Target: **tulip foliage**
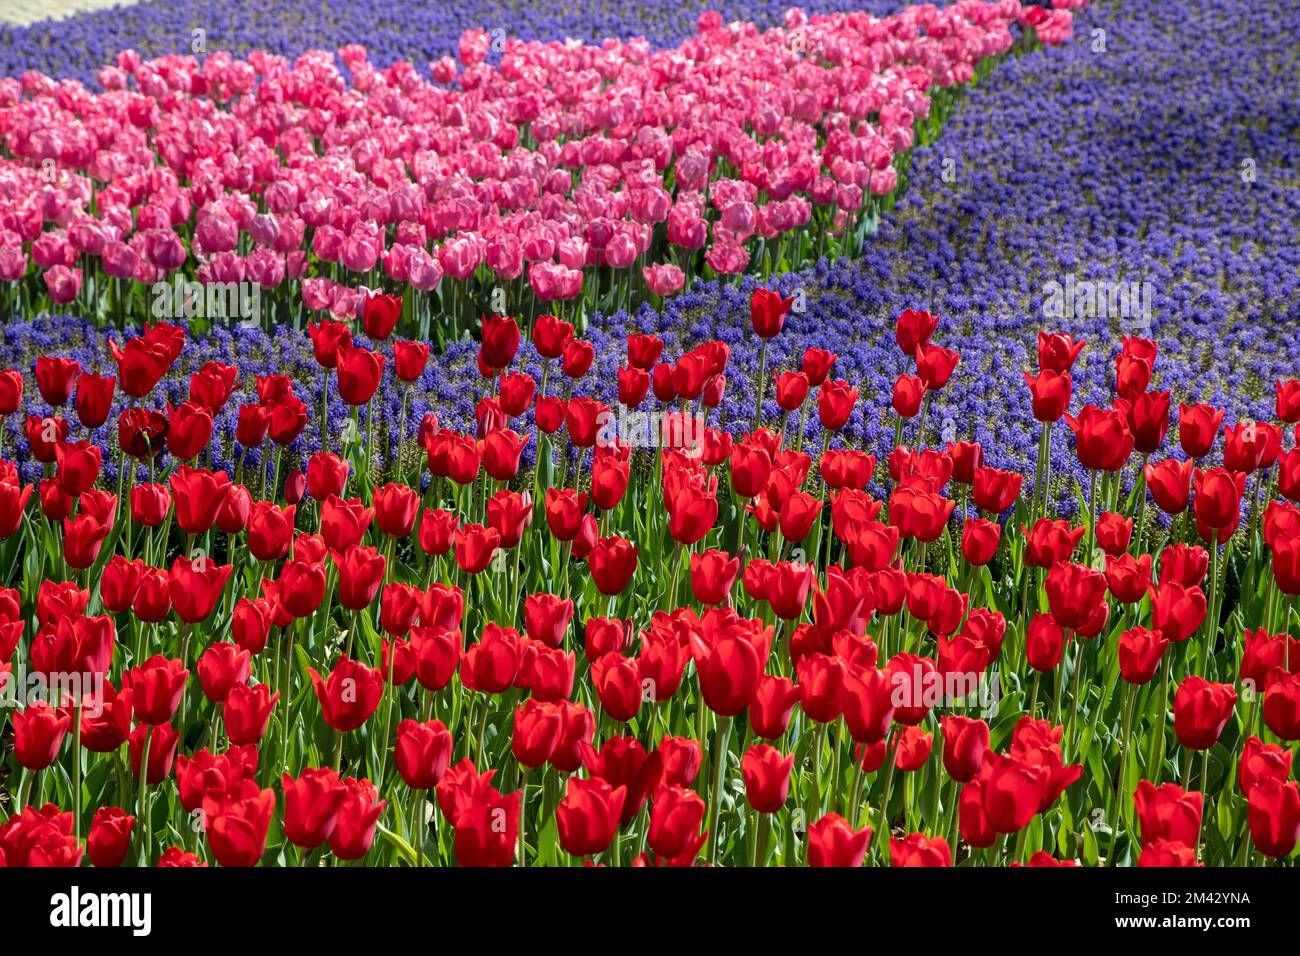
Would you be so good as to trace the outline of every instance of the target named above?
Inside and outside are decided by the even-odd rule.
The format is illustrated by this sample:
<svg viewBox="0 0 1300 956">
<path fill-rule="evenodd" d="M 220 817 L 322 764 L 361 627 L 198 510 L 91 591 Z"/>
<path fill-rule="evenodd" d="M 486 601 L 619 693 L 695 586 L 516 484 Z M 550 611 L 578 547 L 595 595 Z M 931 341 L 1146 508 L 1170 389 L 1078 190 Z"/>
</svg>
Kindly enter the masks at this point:
<svg viewBox="0 0 1300 956">
<path fill-rule="evenodd" d="M 1276 421 L 1224 424 L 1225 410 L 1183 404 L 1172 436 L 1170 394 L 1155 390 L 1159 348 L 1147 339 L 1122 341 L 1112 403 L 1071 409 L 1070 374 L 1086 343 L 1041 332 L 1036 367 L 1024 375 L 1045 438 L 1064 419 L 1083 470 L 1074 516 L 1062 515 L 1045 456 L 1033 477 L 986 466 L 977 442 L 934 443 L 926 409 L 960 363 L 932 313 L 910 309 L 896 319 L 896 342 L 910 363 L 893 394 L 896 446 L 880 464 L 841 430 L 862 397 L 824 351 L 758 382 L 782 410 L 723 431 L 709 423 L 708 390 L 726 387 L 729 347 L 711 340 L 673 358 L 652 334 L 629 336 L 623 369 L 646 386 L 618 392 L 624 411 L 654 401 L 668 426 L 698 420 L 700 433 L 663 427 L 647 449 L 608 429 L 609 407 L 571 391 L 590 368 L 590 348 L 567 322 L 546 315 L 526 330 L 511 316 L 485 317 L 479 334 L 480 414 L 473 434 L 414 420 L 395 459 L 374 452 L 360 433 L 258 477 L 206 469 L 213 414 L 235 393 L 239 369 L 209 365 L 192 374 L 188 402 L 151 412 L 148 399 L 186 352 L 185 330 L 158 323 L 119 346 L 121 378 L 141 400 L 121 411 L 115 447 L 98 447 L 61 415 L 29 423 L 30 451 L 47 475 L 34 489 L 8 461 L 0 475 L 1 646 L 14 797 L 0 839 L 5 864 L 425 865 L 1235 865 L 1293 858 L 1300 829 L 1300 796 L 1291 766 L 1300 730 L 1299 497 L 1287 432 L 1300 418 L 1300 380 L 1277 383 Z M 361 352 L 342 323 L 312 327 L 317 360 L 358 413 L 417 343 Z M 235 441 L 262 441 L 261 427 L 311 435 L 312 413 L 284 376 L 260 377 Z M 30 370 L 42 399 L 57 411 L 100 383 L 74 361 L 50 354 Z M 779 337 L 792 301 L 759 289 L 750 305 L 755 336 Z M 540 386 L 513 367 L 526 334 L 546 363 Z M 788 417 L 817 414 L 823 447 L 805 450 Z M 111 457 L 128 464 L 109 488 L 100 471 Z M 538 467 L 524 470 L 520 452 L 534 442 Z"/>
</svg>

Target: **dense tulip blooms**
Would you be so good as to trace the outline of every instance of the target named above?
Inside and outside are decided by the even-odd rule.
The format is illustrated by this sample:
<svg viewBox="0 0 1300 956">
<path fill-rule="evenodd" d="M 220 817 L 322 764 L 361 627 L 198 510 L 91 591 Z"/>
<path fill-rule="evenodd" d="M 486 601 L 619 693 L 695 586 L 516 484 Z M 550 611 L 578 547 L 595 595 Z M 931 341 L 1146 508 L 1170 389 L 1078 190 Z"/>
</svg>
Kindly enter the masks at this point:
<svg viewBox="0 0 1300 956">
<path fill-rule="evenodd" d="M 526 492 L 520 493 L 502 489 L 492 496 L 487 502 L 486 509 L 489 528 L 498 533 L 500 547 L 513 548 L 518 545 L 526 528 L 531 524 L 533 508 L 530 494 Z"/>
<path fill-rule="evenodd" d="M 529 440 L 529 436 L 523 436 L 509 429 L 495 429 L 484 438 L 482 461 L 485 472 L 492 478 L 498 481 L 508 481 L 516 475 L 520 466 L 520 458 Z"/>
<path fill-rule="evenodd" d="M 192 402 L 185 402 L 174 408 L 170 409 L 167 436 L 167 448 L 180 461 L 188 461 L 194 459 L 208 446 L 212 433 L 212 412 L 207 408 Z"/>
<path fill-rule="evenodd" d="M 587 494 L 573 489 L 548 488 L 545 497 L 545 510 L 547 522 L 553 536 L 561 541 L 572 541 L 578 534 L 582 518 L 587 506 Z"/>
<path fill-rule="evenodd" d="M 806 400 L 811 388 L 808 376 L 801 371 L 784 371 L 777 375 L 775 381 L 775 395 L 778 406 L 784 411 L 789 412 L 798 410 Z"/>
<path fill-rule="evenodd" d="M 15 759 L 20 767 L 30 771 L 43 770 L 54 763 L 71 724 L 71 713 L 57 710 L 44 703 L 37 703 L 13 713 L 13 747 Z"/>
<path fill-rule="evenodd" d="M 356 730 L 375 712 L 383 691 L 383 678 L 380 671 L 347 657 L 339 657 L 328 677 L 323 677 L 313 668 L 308 668 L 314 691 L 321 705 L 323 717 L 328 725 L 340 733 Z"/>
<path fill-rule="evenodd" d="M 1179 404 L 1179 438 L 1182 449 L 1192 459 L 1204 458 L 1212 448 L 1216 437 L 1221 427 L 1225 411 L 1206 404 L 1189 405 Z"/>
<path fill-rule="evenodd" d="M 514 373 L 509 375 L 502 375 L 499 381 L 499 398 L 502 410 L 508 416 L 512 417 L 524 414 L 533 403 L 536 392 L 536 384 L 532 376 L 524 373 Z"/>
<path fill-rule="evenodd" d="M 780 332 L 793 304 L 793 298 L 783 298 L 779 293 L 759 288 L 752 293 L 750 305 L 751 324 L 755 333 L 764 340 L 772 338 Z"/>
<path fill-rule="evenodd" d="M 895 767 L 902 772 L 915 772 L 921 769 L 928 759 L 932 750 L 933 735 L 922 731 L 919 727 L 909 726 L 904 728 L 897 737 L 895 744 Z"/>
<path fill-rule="evenodd" d="M 1295 447 L 1278 458 L 1278 490 L 1281 495 L 1292 502 L 1300 502 L 1300 447 Z"/>
<path fill-rule="evenodd" d="M 1279 859 L 1290 856 L 1300 839 L 1300 788 L 1295 781 L 1282 782 L 1272 778 L 1264 778 L 1251 788 L 1247 802 L 1247 818 L 1252 840 L 1257 848 L 1267 856 Z"/>
<path fill-rule="evenodd" d="M 1151 587 L 1151 555 L 1145 554 L 1136 559 L 1130 554 L 1122 554 L 1117 558 L 1106 558 L 1106 586 L 1114 598 L 1122 604 L 1136 604 L 1144 598 Z"/>
<path fill-rule="evenodd" d="M 449 767 L 454 745 L 451 733 L 439 720 L 433 720 L 423 723 L 406 718 L 398 725 L 394 755 L 396 766 L 404 782 L 414 790 L 430 790 L 442 780 Z"/>
<path fill-rule="evenodd" d="M 813 867 L 860 867 L 870 846 L 873 829 L 868 827 L 855 831 L 848 821 L 836 813 L 828 813 L 810 826 L 807 833 L 808 847 L 808 866 Z"/>
<path fill-rule="evenodd" d="M 1047 575 L 1045 587 L 1052 616 L 1061 627 L 1075 631 L 1085 626 L 1100 604 L 1104 603 L 1107 586 L 1105 575 L 1087 566 L 1063 561 L 1052 568 Z"/>
<path fill-rule="evenodd" d="M 1291 379 L 1286 381 L 1278 380 L 1276 384 L 1276 399 L 1275 408 L 1277 416 L 1283 423 L 1294 424 L 1300 421 L 1300 379 Z"/>
<path fill-rule="evenodd" d="M 1167 783 L 1157 787 L 1143 779 L 1138 783 L 1134 796 L 1135 806 L 1143 843 L 1164 839 L 1194 847 L 1199 843 L 1204 795 L 1196 791 L 1186 792 L 1176 784 Z"/>
<path fill-rule="evenodd" d="M 225 702 L 235 684 L 247 684 L 251 671 L 251 654 L 232 642 L 215 642 L 200 655 L 196 669 L 205 698 L 214 702 Z"/>
<path fill-rule="evenodd" d="M 100 806 L 95 812 L 87 839 L 86 849 L 93 865 L 102 868 L 120 867 L 129 849 L 136 817 L 126 814 L 121 808 Z"/>
<path fill-rule="evenodd" d="M 1191 460 L 1180 462 L 1171 459 L 1147 464 L 1144 469 L 1144 476 L 1147 487 L 1160 510 L 1167 514 L 1180 514 L 1185 510 L 1190 500 L 1194 464 Z"/>
<path fill-rule="evenodd" d="M 942 837 L 930 838 L 921 833 L 912 833 L 903 839 L 891 838 L 890 843 L 891 865 L 895 867 L 946 867 L 951 865 L 951 853 L 947 840 Z"/>
<path fill-rule="evenodd" d="M 1193 750 L 1204 750 L 1214 746 L 1232 713 L 1237 698 L 1236 691 L 1228 684 L 1212 683 L 1197 675 L 1191 675 L 1180 684 L 1175 695 L 1173 708 L 1175 732 L 1183 746 Z"/>
<path fill-rule="evenodd" d="M 584 779 L 576 777 L 569 777 L 565 796 L 555 809 L 555 820 L 560 844 L 566 852 L 573 856 L 595 856 L 609 847 L 618 829 L 622 807 L 627 794 L 626 786 L 613 787 L 606 781 L 597 777 Z"/>
<path fill-rule="evenodd" d="M 206 620 L 213 614 L 233 570 L 232 565 L 219 565 L 202 554 L 192 558 L 181 555 L 173 563 L 168 574 L 168 586 L 173 608 L 181 620 L 189 624 L 195 624 Z"/>
<path fill-rule="evenodd" d="M 601 594 L 608 596 L 616 596 L 625 590 L 632 577 L 637 565 L 638 548 L 626 539 L 616 536 L 598 538 L 587 559 L 593 580 Z"/>
<path fill-rule="evenodd" d="M 915 417 L 919 413 L 921 405 L 926 393 L 925 384 L 920 377 L 904 373 L 899 375 L 893 387 L 891 402 L 893 409 L 901 418 L 908 419 Z"/>
<path fill-rule="evenodd" d="M 1037 421 L 1045 423 L 1057 422 L 1068 411 L 1072 389 L 1072 380 L 1069 372 L 1057 372 L 1044 368 L 1036 377 L 1028 372 L 1024 372 L 1024 379 L 1030 390 L 1032 401 L 1032 414 Z"/>
<path fill-rule="evenodd" d="M 968 783 L 976 775 L 983 763 L 985 755 L 989 750 L 990 729 L 986 721 L 960 716 L 941 717 L 941 725 L 943 737 L 943 761 L 945 770 L 952 779 L 961 783 Z"/>
<path fill-rule="evenodd" d="M 841 689 L 845 667 L 842 661 L 837 658 L 815 652 L 800 659 L 796 669 L 802 709 L 809 718 L 818 723 L 829 723 L 838 719 L 841 713 L 840 707 Z"/>
<path fill-rule="evenodd" d="M 794 754 L 784 755 L 768 744 L 758 744 L 747 751 L 741 761 L 741 773 L 744 782 L 747 802 L 758 813 L 775 813 L 783 808 L 788 798 L 791 771 L 794 761 Z"/>
<path fill-rule="evenodd" d="M 129 610 L 135 599 L 145 568 L 143 560 L 128 561 L 123 555 L 115 555 L 105 565 L 100 581 L 100 595 L 105 609 L 111 613 L 121 613 Z"/>
<path fill-rule="evenodd" d="M 1091 404 L 1083 406 L 1077 418 L 1067 415 L 1066 420 L 1075 435 L 1077 457 L 1084 468 L 1094 471 L 1117 472 L 1124 466 L 1134 447 L 1134 438 L 1129 428 L 1125 413 L 1116 409 L 1103 409 Z"/>
<path fill-rule="evenodd" d="M 255 448 L 261 446 L 265 439 L 270 426 L 271 410 L 259 404 L 241 404 L 238 413 L 236 429 L 236 441 L 245 448 Z M 160 437 L 159 451 L 162 446 Z"/>
<path fill-rule="evenodd" d="M 1060 373 L 1069 372 L 1086 343 L 1082 340 L 1076 343 L 1070 334 L 1038 332 L 1038 360 L 1040 368 Z"/>
<path fill-rule="evenodd" d="M 657 791 L 653 800 L 647 833 L 647 844 L 658 857 L 673 861 L 690 862 L 703 844 L 706 835 L 699 832 L 706 810 L 704 800 L 694 791 L 678 786 L 667 786 Z"/>
<path fill-rule="evenodd" d="M 276 581 L 277 588 L 276 603 L 293 619 L 307 617 L 316 611 L 324 596 L 326 585 L 325 569 L 318 563 L 295 559 L 284 564 Z"/>
<path fill-rule="evenodd" d="M 295 510 L 293 505 L 282 508 L 271 502 L 259 501 L 252 505 L 247 527 L 248 533 L 247 542 L 249 551 L 257 561 L 273 561 L 283 557 L 288 553 L 293 537 Z"/>
<path fill-rule="evenodd" d="M 448 684 L 459 666 L 463 639 L 459 631 L 433 626 L 412 628 L 411 640 L 416 656 L 416 676 L 422 687 L 430 691 L 439 691 Z"/>
</svg>

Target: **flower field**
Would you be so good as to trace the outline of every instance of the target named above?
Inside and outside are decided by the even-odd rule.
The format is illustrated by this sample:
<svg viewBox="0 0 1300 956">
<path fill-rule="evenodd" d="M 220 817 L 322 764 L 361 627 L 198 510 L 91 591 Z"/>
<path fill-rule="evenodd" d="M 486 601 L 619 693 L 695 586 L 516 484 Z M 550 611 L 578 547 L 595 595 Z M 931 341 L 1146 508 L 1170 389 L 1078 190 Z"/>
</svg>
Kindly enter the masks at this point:
<svg viewBox="0 0 1300 956">
<path fill-rule="evenodd" d="M 273 0 L 242 16 L 231 4 L 151 3 L 0 32 L 0 822 L 0 866 L 1251 867 L 1294 864 L 1300 839 L 1300 788 L 1293 765 L 1300 728 L 1300 240 L 1300 133 L 1293 49 L 1300 11 L 1282 2 L 956 3 L 675 4 L 299 4 Z"/>
</svg>

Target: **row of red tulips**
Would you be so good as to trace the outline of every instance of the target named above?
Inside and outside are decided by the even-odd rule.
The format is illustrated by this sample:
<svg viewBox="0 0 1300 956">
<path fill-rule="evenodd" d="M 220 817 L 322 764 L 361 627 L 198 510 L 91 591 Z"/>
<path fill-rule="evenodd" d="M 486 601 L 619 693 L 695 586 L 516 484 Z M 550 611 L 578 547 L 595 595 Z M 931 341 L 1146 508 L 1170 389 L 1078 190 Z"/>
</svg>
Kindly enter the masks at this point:
<svg viewBox="0 0 1300 956">
<path fill-rule="evenodd" d="M 99 480 L 107 449 L 73 437 L 64 417 L 29 416 L 30 452 L 47 467 L 38 493 L 0 465 L 0 561 L 13 587 L 0 592 L 0 658 L 7 676 L 17 788 L 0 832 L 0 858 L 9 865 L 155 863 L 562 863 L 854 865 L 1232 863 L 1293 858 L 1300 829 L 1300 794 L 1290 768 L 1300 729 L 1300 659 L 1294 652 L 1300 554 L 1300 450 L 1283 451 L 1286 428 L 1300 419 L 1300 381 L 1277 383 L 1277 420 L 1225 428 L 1221 465 L 1211 463 L 1224 410 L 1181 406 L 1177 434 L 1186 459 L 1165 453 L 1171 396 L 1153 389 L 1156 343 L 1126 338 L 1117 357 L 1114 403 L 1069 415 L 1072 367 L 1084 344 L 1059 333 L 1039 336 L 1039 369 L 1025 375 L 1044 434 L 1035 482 L 986 465 L 976 442 L 926 447 L 926 412 L 961 358 L 933 341 L 938 317 L 910 310 L 897 320 L 897 344 L 915 363 L 895 386 L 896 445 L 885 463 L 838 437 L 859 397 L 828 353 L 810 349 L 801 367 L 759 378 L 760 395 L 774 389 L 784 417 L 738 435 L 703 427 L 698 447 L 656 447 L 648 457 L 606 433 L 610 410 L 591 398 L 546 393 L 549 371 L 583 377 L 593 354 L 566 323 L 544 316 L 530 331 L 548 374 L 512 372 L 522 332 L 512 318 L 484 318 L 479 359 L 484 385 L 476 434 L 458 434 L 429 417 L 410 430 L 430 477 L 424 492 L 407 453 L 389 462 L 361 437 L 360 418 L 389 366 L 404 381 L 420 377 L 428 347 L 398 341 L 391 366 L 337 322 L 312 327 L 315 355 L 359 423 L 344 449 L 319 448 L 301 470 L 276 467 L 256 497 L 243 478 L 196 466 L 213 441 L 212 416 L 234 398 L 240 371 L 211 363 L 192 372 L 189 401 L 162 413 L 146 403 L 184 355 L 184 332 L 162 324 L 114 349 L 117 379 L 95 377 L 68 359 L 43 355 L 32 370 L 42 399 L 57 409 L 71 402 L 85 428 L 102 423 L 115 386 L 136 400 L 119 420 L 117 456 L 149 468 L 147 483 L 126 467 L 114 492 Z M 668 362 L 656 337 L 631 336 L 618 397 L 630 409 L 654 400 L 682 425 L 726 385 L 728 347 L 711 341 Z M 269 376 L 239 412 L 238 445 L 291 444 L 313 415 L 284 376 Z M 1086 475 L 1077 523 L 1054 515 L 1049 434 L 1064 417 Z M 780 333 L 790 301 L 760 290 L 751 311 L 763 343 Z M 786 418 L 813 408 L 824 431 L 818 455 L 787 438 Z M 372 339 L 386 339 L 401 303 L 375 295 L 361 320 Z M 0 372 L 0 413 L 19 409 L 25 375 Z M 536 442 L 540 466 L 520 469 L 527 443 Z M 163 449 L 185 464 L 154 474 Z M 511 427 L 530 408 L 533 430 Z"/>
</svg>

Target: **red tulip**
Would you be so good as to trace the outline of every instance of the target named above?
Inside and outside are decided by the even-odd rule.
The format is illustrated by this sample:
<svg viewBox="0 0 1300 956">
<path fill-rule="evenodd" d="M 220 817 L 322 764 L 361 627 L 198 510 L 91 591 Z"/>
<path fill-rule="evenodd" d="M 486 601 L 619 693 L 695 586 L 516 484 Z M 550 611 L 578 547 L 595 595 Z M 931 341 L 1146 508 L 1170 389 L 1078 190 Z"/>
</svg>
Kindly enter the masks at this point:
<svg viewBox="0 0 1300 956">
<path fill-rule="evenodd" d="M 1211 450 L 1224 418 L 1225 411 L 1206 404 L 1190 405 L 1179 404 L 1179 433 L 1180 443 L 1185 453 L 1192 459 L 1201 459 Z"/>
<path fill-rule="evenodd" d="M 586 779 L 570 776 L 565 796 L 556 807 L 555 820 L 560 844 L 567 853 L 574 856 L 593 856 L 607 849 L 617 833 L 621 811 L 627 793 L 626 786 L 613 787 L 606 781 L 597 777 Z"/>
<path fill-rule="evenodd" d="M 212 702 L 225 702 L 235 684 L 247 684 L 251 671 L 251 654 L 232 642 L 215 642 L 200 655 L 196 668 L 204 695 Z"/>
<path fill-rule="evenodd" d="M 1058 372 L 1044 368 L 1036 377 L 1025 371 L 1024 378 L 1031 391 L 1032 405 L 1032 414 L 1037 421 L 1047 423 L 1058 421 L 1068 410 L 1071 397 L 1072 381 L 1069 372 Z"/>
<path fill-rule="evenodd" d="M 440 721 L 436 720 L 420 723 L 407 718 L 398 725 L 394 756 L 397 768 L 404 782 L 413 789 L 420 790 L 432 789 L 442 780 L 448 769 L 454 745 L 451 733 Z"/>
<path fill-rule="evenodd" d="M 46 403 L 56 408 L 66 404 L 81 373 L 80 363 L 73 359 L 43 356 L 36 359 L 35 374 L 39 393 Z"/>
<path fill-rule="evenodd" d="M 337 824 L 340 810 L 348 794 L 347 788 L 334 770 L 327 768 L 305 768 L 296 779 L 284 773 L 281 783 L 285 801 L 284 816 L 285 839 L 296 846 L 308 850 L 315 849 L 329 839 Z"/>
<path fill-rule="evenodd" d="M 1116 472 L 1123 467 L 1134 447 L 1134 438 L 1124 413 L 1116 409 L 1105 409 L 1089 404 L 1082 408 L 1078 417 L 1064 416 L 1075 435 L 1077 457 L 1084 468 L 1094 471 Z"/>
<path fill-rule="evenodd" d="M 1174 730 L 1183 746 L 1193 750 L 1205 750 L 1214 745 L 1231 715 L 1237 699 L 1236 691 L 1228 684 L 1211 683 L 1198 675 L 1190 675 L 1179 685 L 1174 698 Z"/>
<path fill-rule="evenodd" d="M 380 672 L 347 657 L 339 657 L 328 677 L 324 678 L 313 668 L 308 669 L 315 693 L 321 705 L 323 716 L 327 724 L 338 732 L 345 733 L 357 729 L 375 712 L 382 694 L 383 678 Z"/>
<path fill-rule="evenodd" d="M 87 839 L 86 849 L 93 865 L 100 868 L 111 868 L 121 866 L 130 847 L 135 818 L 116 807 L 101 807 L 95 812 Z"/>
<path fill-rule="evenodd" d="M 872 829 L 868 827 L 855 831 L 844 818 L 834 813 L 828 813 L 810 826 L 807 833 L 808 847 L 808 866 L 813 867 L 860 867 L 871 844 Z"/>
<path fill-rule="evenodd" d="M 1300 838 L 1300 789 L 1295 781 L 1280 782 L 1270 777 L 1258 782 L 1249 792 L 1247 803 L 1247 817 L 1252 840 L 1257 848 L 1267 856 L 1279 859 L 1290 856 Z"/>
<path fill-rule="evenodd" d="M 29 771 L 40 771 L 52 765 L 57 758 L 71 723 L 71 716 L 67 711 L 57 710 L 44 703 L 34 703 L 21 710 L 16 710 L 13 715 L 14 755 L 18 765 Z"/>
</svg>

